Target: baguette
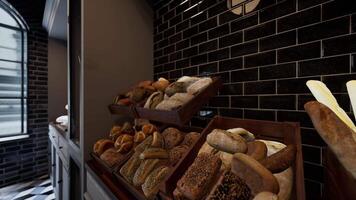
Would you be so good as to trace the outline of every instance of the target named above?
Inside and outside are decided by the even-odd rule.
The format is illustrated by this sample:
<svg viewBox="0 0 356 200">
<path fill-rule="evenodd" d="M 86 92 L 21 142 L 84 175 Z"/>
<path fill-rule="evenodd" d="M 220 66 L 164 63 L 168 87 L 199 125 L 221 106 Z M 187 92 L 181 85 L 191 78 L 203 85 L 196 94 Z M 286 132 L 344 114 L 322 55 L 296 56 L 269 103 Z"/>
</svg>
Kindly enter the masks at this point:
<svg viewBox="0 0 356 200">
<path fill-rule="evenodd" d="M 284 148 L 276 153 L 268 157 L 261 161 L 261 164 L 264 166 L 273 173 L 278 173 L 283 171 L 289 168 L 294 163 L 296 155 L 296 149 L 294 145 L 288 145 L 288 146 Z"/>
<path fill-rule="evenodd" d="M 147 148 L 145 151 L 140 154 L 140 159 L 144 160 L 147 159 L 167 159 L 169 158 L 169 154 L 168 153 L 165 149 L 159 148 Z"/>
<path fill-rule="evenodd" d="M 356 160 L 355 162 L 356 154 L 356 141 L 355 139 L 356 133 L 348 126 L 330 109 L 324 105 L 318 102 L 313 101 L 306 104 L 304 106 L 312 121 L 315 128 L 323 139 L 325 141 L 347 171 L 352 174 L 353 177 L 356 178 Z"/>
<path fill-rule="evenodd" d="M 120 170 L 120 174 L 130 183 L 132 183 L 136 170 L 138 169 L 141 163 L 141 159 L 139 158 L 140 152 L 135 152 L 129 160 L 122 166 Z"/>
<path fill-rule="evenodd" d="M 161 161 L 160 159 L 145 159 L 147 160 L 143 160 L 135 173 L 132 181 L 133 185 L 137 187 L 142 185 L 145 181 L 147 177 L 154 169 L 160 165 Z"/>
<path fill-rule="evenodd" d="M 159 190 L 159 185 L 165 178 L 168 175 L 169 171 L 169 167 L 164 166 L 160 166 L 151 172 L 146 179 L 143 185 L 142 186 L 142 191 L 143 191 L 145 196 L 149 199 L 153 199 L 158 192 Z"/>
</svg>

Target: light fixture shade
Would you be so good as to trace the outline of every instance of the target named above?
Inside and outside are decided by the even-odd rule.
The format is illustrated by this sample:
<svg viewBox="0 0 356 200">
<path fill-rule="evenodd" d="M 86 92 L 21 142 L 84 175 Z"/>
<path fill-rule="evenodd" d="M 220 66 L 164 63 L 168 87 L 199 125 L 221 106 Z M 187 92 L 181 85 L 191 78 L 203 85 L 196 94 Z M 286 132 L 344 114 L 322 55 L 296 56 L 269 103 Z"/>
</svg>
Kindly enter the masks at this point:
<svg viewBox="0 0 356 200">
<path fill-rule="evenodd" d="M 227 0 L 227 4 L 229 9 L 234 13 L 238 15 L 244 15 L 253 11 L 254 11 L 260 2 L 260 0 Z"/>
</svg>

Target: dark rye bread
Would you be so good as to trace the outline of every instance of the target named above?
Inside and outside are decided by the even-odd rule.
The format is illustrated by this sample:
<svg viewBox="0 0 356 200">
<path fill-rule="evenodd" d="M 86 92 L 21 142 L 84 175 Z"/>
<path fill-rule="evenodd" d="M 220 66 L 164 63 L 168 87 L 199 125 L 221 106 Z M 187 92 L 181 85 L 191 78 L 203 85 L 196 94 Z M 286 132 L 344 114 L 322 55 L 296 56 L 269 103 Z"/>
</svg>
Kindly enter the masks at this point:
<svg viewBox="0 0 356 200">
<path fill-rule="evenodd" d="M 221 160 L 217 156 L 206 153 L 200 153 L 197 157 L 181 179 L 177 182 L 177 188 L 182 195 L 187 199 L 194 200 L 202 198 L 207 192 L 213 181 L 218 173 L 221 166 Z"/>
</svg>

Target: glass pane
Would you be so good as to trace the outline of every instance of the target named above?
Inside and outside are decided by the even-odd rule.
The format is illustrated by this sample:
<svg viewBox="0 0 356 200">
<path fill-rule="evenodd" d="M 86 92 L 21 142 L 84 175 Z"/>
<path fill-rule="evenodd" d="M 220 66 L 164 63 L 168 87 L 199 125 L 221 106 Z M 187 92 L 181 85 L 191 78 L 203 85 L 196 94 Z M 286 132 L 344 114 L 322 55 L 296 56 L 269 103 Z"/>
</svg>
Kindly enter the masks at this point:
<svg viewBox="0 0 356 200">
<path fill-rule="evenodd" d="M 22 133 L 22 129 L 21 124 L 22 124 L 21 111 L 21 100 L 19 99 L 0 99 L 0 137 L 9 135 L 14 134 L 18 134 Z"/>
<path fill-rule="evenodd" d="M 21 32 L 16 30 L 9 29 L 4 27 L 0 27 L 0 59 L 10 60 L 15 61 L 21 61 L 21 50 L 22 46 L 21 39 Z"/>
<path fill-rule="evenodd" d="M 21 69 L 21 64 L 19 63 L 10 62 L 0 61 L 0 97 L 21 97 L 21 74 L 22 76 Z"/>
<path fill-rule="evenodd" d="M 6 11 L 2 8 L 0 6 L 0 23 L 16 27 L 20 27 L 19 26 L 13 17 Z"/>
</svg>

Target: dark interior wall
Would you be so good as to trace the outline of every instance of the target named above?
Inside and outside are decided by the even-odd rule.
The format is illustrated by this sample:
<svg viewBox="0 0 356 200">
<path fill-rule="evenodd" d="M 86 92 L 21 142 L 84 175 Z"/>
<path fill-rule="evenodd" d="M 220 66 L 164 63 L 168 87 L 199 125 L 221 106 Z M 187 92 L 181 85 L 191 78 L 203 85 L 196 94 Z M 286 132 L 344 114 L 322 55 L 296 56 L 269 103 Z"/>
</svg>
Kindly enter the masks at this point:
<svg viewBox="0 0 356 200">
<path fill-rule="evenodd" d="M 2 143 L 0 143 L 0 187 L 15 183 L 32 179 L 41 175 L 48 173 L 48 118 L 47 103 L 48 99 L 47 82 L 47 33 L 42 27 L 42 18 L 45 2 L 44 0 L 33 0 L 29 1 L 17 0 L 8 0 L 9 3 L 14 6 L 23 17 L 31 29 L 28 33 L 28 122 L 28 133 L 30 137 L 26 139 L 18 140 Z"/>
<path fill-rule="evenodd" d="M 48 117 L 49 121 L 55 121 L 57 117 L 68 114 L 64 106 L 67 104 L 67 47 L 66 41 L 63 41 L 50 38 L 48 41 Z"/>
<path fill-rule="evenodd" d="M 173 80 L 183 75 L 219 75 L 223 78 L 224 86 L 217 97 L 213 98 L 203 110 L 212 111 L 212 115 L 207 117 L 197 116 L 192 121 L 193 125 L 205 126 L 209 118 L 216 114 L 241 118 L 258 119 L 278 121 L 299 121 L 302 127 L 302 136 L 305 176 L 305 185 L 308 199 L 320 199 L 323 183 L 322 148 L 325 145 L 313 128 L 312 124 L 303 108 L 304 103 L 313 99 L 305 84 L 307 80 L 314 79 L 325 82 L 337 98 L 342 108 L 351 113 L 350 104 L 345 84 L 349 79 L 356 79 L 355 69 L 356 49 L 356 1 L 347 0 L 261 0 L 259 6 L 256 11 L 244 16 L 235 15 L 228 11 L 226 0 L 203 0 L 201 4 L 186 11 L 184 11 L 201 0 L 175 0 L 165 1 L 156 6 L 154 32 L 154 70 L 155 78 L 165 77 Z"/>
</svg>

